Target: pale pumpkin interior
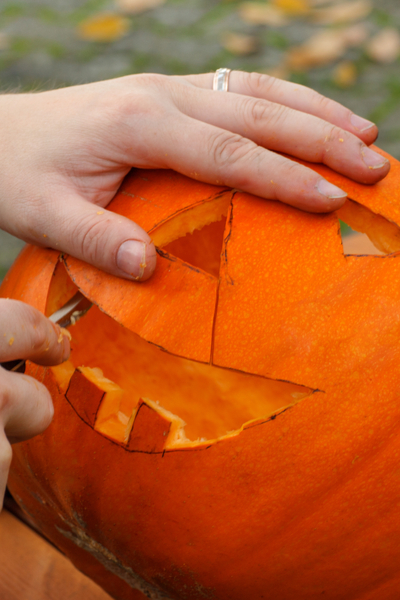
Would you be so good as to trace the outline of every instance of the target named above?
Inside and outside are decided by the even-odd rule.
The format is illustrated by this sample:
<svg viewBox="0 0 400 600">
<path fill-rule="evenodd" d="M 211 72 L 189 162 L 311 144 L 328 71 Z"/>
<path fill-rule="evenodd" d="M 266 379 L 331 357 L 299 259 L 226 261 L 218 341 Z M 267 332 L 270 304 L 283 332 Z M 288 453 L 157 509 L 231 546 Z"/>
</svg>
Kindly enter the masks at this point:
<svg viewBox="0 0 400 600">
<path fill-rule="evenodd" d="M 100 368 L 106 378 L 117 384 L 124 392 L 120 395 L 113 393 L 105 395 L 94 426 L 104 434 L 122 442 L 127 440 L 132 422 L 132 417 L 140 398 L 149 399 L 154 402 L 153 408 L 171 412 L 186 423 L 185 435 L 175 430 L 174 438 L 167 441 L 166 447 L 189 440 L 214 439 L 240 429 L 248 421 L 268 417 L 271 413 L 296 402 L 313 392 L 302 386 L 267 379 L 192 361 L 166 353 L 120 325 L 94 306 L 76 325 L 70 327 L 72 351 L 69 363 L 53 369 L 64 390 L 75 368 L 84 366 Z"/>
<path fill-rule="evenodd" d="M 400 250 L 400 229 L 397 224 L 391 222 L 382 216 L 374 213 L 369 209 L 350 199 L 349 198 L 337 212 L 338 217 L 356 231 L 366 235 L 372 244 L 367 244 L 362 242 L 360 236 L 355 244 L 350 240 L 343 239 L 344 252 L 347 254 L 389 254 Z"/>
</svg>

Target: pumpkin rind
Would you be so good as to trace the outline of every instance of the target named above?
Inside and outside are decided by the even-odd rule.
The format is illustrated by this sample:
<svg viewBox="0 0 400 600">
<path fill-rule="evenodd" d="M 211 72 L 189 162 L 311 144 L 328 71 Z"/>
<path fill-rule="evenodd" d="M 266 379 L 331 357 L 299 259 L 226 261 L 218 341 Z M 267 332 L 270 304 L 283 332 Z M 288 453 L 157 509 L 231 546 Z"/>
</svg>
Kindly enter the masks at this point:
<svg viewBox="0 0 400 600">
<path fill-rule="evenodd" d="M 54 370 L 29 365 L 29 373 L 47 384 L 55 401 L 55 420 L 44 434 L 15 447 L 10 484 L 13 494 L 42 530 L 78 566 L 118 599 L 161 598 L 226 600 L 267 599 L 395 600 L 399 590 L 400 481 L 399 477 L 400 423 L 400 255 L 359 257 L 343 255 L 336 215 L 311 215 L 239 192 L 230 193 L 219 279 L 170 256 L 160 256 L 155 276 L 143 284 L 122 282 L 68 257 L 64 260 L 74 284 L 119 323 L 172 354 L 261 377 L 291 382 L 311 388 L 308 397 L 247 423 L 230 435 L 207 441 L 168 446 L 168 418 L 153 404 L 141 401 L 127 445 L 97 432 L 93 420 L 83 418 L 72 399 L 60 389 Z M 122 189 L 147 199 L 144 179 L 135 193 L 137 177 L 148 178 L 153 199 L 161 188 L 159 209 L 147 216 L 145 200 L 130 216 L 149 229 L 200 203 L 227 191 L 192 182 L 174 174 L 174 198 L 168 197 L 168 173 L 140 172 L 130 176 Z M 18 261 L 2 288 L 2 294 L 27 298 L 44 310 L 58 256 L 45 251 L 25 250 L 34 278 L 23 274 L 18 289 L 14 285 L 24 267 Z M 396 224 L 400 223 L 400 211 L 394 202 L 400 165 L 392 159 L 392 174 L 377 186 L 366 187 L 317 167 L 348 192 L 353 200 Z M 126 206 L 126 195 L 116 197 L 110 208 Z M 165 206 L 171 199 L 174 212 L 169 216 Z M 189 198 L 199 184 L 200 196 Z"/>
</svg>

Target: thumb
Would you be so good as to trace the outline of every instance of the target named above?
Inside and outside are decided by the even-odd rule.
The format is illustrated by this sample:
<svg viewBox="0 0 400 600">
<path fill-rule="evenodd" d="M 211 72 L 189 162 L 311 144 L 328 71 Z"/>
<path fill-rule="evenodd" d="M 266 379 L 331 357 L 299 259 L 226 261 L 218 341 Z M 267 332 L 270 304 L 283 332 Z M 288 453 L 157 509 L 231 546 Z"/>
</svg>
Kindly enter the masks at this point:
<svg viewBox="0 0 400 600">
<path fill-rule="evenodd" d="M 144 281 L 152 275 L 156 265 L 156 254 L 155 247 L 149 235 L 139 226 L 127 218 L 109 211 L 75 196 L 59 200 L 51 207 L 51 213 L 42 219 L 43 236 L 40 240 L 41 245 L 45 245 L 67 253 L 113 275 L 137 281 Z"/>
</svg>

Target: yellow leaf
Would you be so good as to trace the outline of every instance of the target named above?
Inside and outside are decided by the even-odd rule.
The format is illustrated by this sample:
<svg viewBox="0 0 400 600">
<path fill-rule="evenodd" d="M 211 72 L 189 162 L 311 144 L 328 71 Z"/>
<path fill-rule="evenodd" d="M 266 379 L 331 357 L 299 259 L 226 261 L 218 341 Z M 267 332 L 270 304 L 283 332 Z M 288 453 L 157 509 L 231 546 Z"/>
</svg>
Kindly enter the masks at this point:
<svg viewBox="0 0 400 600">
<path fill-rule="evenodd" d="M 130 23 L 128 19 L 112 13 L 101 13 L 85 20 L 80 23 L 77 28 L 77 33 L 80 38 L 86 40 L 104 42 L 111 42 L 121 38 L 128 32 Z"/>
<path fill-rule="evenodd" d="M 222 37 L 221 43 L 224 48 L 233 54 L 238 55 L 247 55 L 253 53 L 257 50 L 257 40 L 254 36 L 239 34 L 231 32 L 226 32 Z"/>
<path fill-rule="evenodd" d="M 355 84 L 357 77 L 357 70 L 355 64 L 351 61 L 341 61 L 335 68 L 332 75 L 332 79 L 336 85 L 340 87 L 345 88 L 349 87 Z"/>
<path fill-rule="evenodd" d="M 276 7 L 284 12 L 290 15 L 302 15 L 307 14 L 310 10 L 310 4 L 309 0 L 272 0 L 272 5 Z"/>
<path fill-rule="evenodd" d="M 269 4 L 265 4 L 258 2 L 245 2 L 239 6 L 239 13 L 242 20 L 248 23 L 255 24 L 260 24 L 274 26 L 283 26 L 287 24 L 288 20 L 282 10 Z"/>
<path fill-rule="evenodd" d="M 299 46 L 293 47 L 288 51 L 287 58 L 287 63 L 288 67 L 294 70 L 305 70 L 315 67 L 325 65 L 341 57 L 346 49 L 346 42 L 343 30 L 335 30 L 327 29 L 319 32 L 310 37 L 305 43 Z"/>
<path fill-rule="evenodd" d="M 391 63 L 398 59 L 400 52 L 400 36 L 398 30 L 394 28 L 384 28 L 370 40 L 366 47 L 367 55 L 373 60 L 380 63 Z"/>
<path fill-rule="evenodd" d="M 366 18 L 371 12 L 373 8 L 372 0 L 353 0 L 348 2 L 343 2 L 324 8 L 318 9 L 314 9 L 311 14 L 312 21 L 316 23 L 325 24 L 340 24 L 360 20 Z"/>
<path fill-rule="evenodd" d="M 164 4 L 166 0 L 116 0 L 116 4 L 119 9 L 126 13 L 131 14 L 138 14 L 145 11 L 153 9 Z"/>
</svg>

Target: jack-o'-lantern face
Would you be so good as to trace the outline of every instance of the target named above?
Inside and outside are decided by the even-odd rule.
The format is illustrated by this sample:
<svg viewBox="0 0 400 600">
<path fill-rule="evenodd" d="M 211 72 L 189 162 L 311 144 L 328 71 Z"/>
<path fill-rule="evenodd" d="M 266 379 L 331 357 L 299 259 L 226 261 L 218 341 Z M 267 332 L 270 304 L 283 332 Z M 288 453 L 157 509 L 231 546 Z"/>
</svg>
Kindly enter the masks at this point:
<svg viewBox="0 0 400 600">
<path fill-rule="evenodd" d="M 12 491 L 42 531 L 78 565 L 116 598 L 166 598 L 232 600 L 271 598 L 290 599 L 381 597 L 377 581 L 385 581 L 388 599 L 397 586 L 400 483 L 396 458 L 400 448 L 400 343 L 400 235 L 400 204 L 394 203 L 400 166 L 393 160 L 391 176 L 376 186 L 365 187 L 319 167 L 322 174 L 349 192 L 350 199 L 338 214 L 312 215 L 240 192 L 199 183 L 167 171 L 135 171 L 128 176 L 109 208 L 136 221 L 151 234 L 160 252 L 155 276 L 141 284 L 117 279 L 68 256 L 59 261 L 57 252 L 29 248 L 22 253 L 2 287 L 2 295 L 24 299 L 50 315 L 79 289 L 95 305 L 70 329 L 72 350 L 69 362 L 50 370 L 29 365 L 29 373 L 49 385 L 55 404 L 55 419 L 45 434 L 17 446 L 10 483 Z M 338 215 L 358 230 L 366 231 L 384 253 L 379 256 L 345 256 L 338 228 Z"/>
</svg>

